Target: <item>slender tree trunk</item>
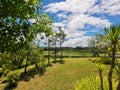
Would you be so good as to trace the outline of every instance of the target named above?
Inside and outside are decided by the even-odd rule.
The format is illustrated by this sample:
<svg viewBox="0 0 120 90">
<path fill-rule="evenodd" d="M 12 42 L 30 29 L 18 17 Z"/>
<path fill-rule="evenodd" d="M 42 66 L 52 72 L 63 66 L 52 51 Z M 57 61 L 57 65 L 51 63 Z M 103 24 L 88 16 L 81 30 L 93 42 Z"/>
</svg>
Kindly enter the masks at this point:
<svg viewBox="0 0 120 90">
<path fill-rule="evenodd" d="M 56 57 L 57 53 L 56 48 L 56 41 L 55 43 L 55 47 L 54 54 L 55 52 L 54 58 L 56 63 Z"/>
<path fill-rule="evenodd" d="M 37 63 L 34 63 L 36 68 L 38 71 L 39 73 L 39 65 L 38 67 Z"/>
<path fill-rule="evenodd" d="M 104 90 L 103 85 L 103 79 L 102 74 L 102 70 L 99 70 L 100 76 L 101 88 L 101 90 Z"/>
<path fill-rule="evenodd" d="M 48 39 L 48 66 L 50 63 L 50 41 Z"/>
<path fill-rule="evenodd" d="M 110 69 L 108 75 L 108 80 L 109 86 L 109 90 L 113 90 L 112 79 L 113 71 L 115 67 L 115 55 L 116 49 L 116 45 L 114 43 L 114 46 L 112 50 L 112 60 Z"/>
<path fill-rule="evenodd" d="M 61 54 L 61 62 L 62 60 L 63 55 L 62 50 L 62 44 L 60 42 Z"/>
<path fill-rule="evenodd" d="M 29 54 L 29 51 L 27 49 L 26 61 L 25 68 L 24 69 L 24 73 L 28 72 L 27 71 L 27 66 Z"/>
</svg>

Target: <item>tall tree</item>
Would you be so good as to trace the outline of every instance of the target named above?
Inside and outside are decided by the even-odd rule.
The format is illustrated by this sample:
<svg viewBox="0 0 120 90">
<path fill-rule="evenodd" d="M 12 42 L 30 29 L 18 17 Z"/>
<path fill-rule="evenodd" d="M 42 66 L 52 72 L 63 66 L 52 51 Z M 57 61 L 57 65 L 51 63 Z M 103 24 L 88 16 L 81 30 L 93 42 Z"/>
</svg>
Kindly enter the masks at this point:
<svg viewBox="0 0 120 90">
<path fill-rule="evenodd" d="M 60 28 L 62 27 L 58 27 L 59 31 L 58 35 L 58 39 L 60 47 L 61 56 L 61 60 L 62 62 L 63 55 L 62 44 L 64 43 L 66 35 L 65 32 Z"/>
<path fill-rule="evenodd" d="M 54 32 L 52 38 L 52 42 L 54 46 L 54 62 L 56 62 L 57 54 L 57 34 L 58 33 Z"/>
<path fill-rule="evenodd" d="M 104 31 L 104 35 L 106 38 L 106 39 L 110 41 L 111 47 L 110 46 L 111 50 L 112 56 L 111 66 L 109 70 L 108 77 L 109 86 L 109 90 L 113 90 L 112 79 L 113 71 L 115 67 L 116 51 L 116 48 L 119 42 L 120 38 L 120 25 L 112 25 L 108 28 L 105 28 Z"/>
<path fill-rule="evenodd" d="M 50 51 L 50 45 L 52 41 L 52 36 L 50 34 L 48 37 L 48 65 L 50 65 L 50 53 L 51 49 Z"/>
</svg>

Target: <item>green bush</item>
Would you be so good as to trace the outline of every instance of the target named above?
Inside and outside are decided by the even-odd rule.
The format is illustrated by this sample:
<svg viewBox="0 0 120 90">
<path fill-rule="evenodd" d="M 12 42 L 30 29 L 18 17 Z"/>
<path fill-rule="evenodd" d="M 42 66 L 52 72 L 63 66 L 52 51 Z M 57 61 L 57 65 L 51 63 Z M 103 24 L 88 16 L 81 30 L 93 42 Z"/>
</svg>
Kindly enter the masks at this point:
<svg viewBox="0 0 120 90">
<path fill-rule="evenodd" d="M 99 77 L 98 77 L 90 76 L 92 77 L 87 77 L 83 79 L 80 81 L 75 82 L 74 85 L 74 89 L 77 90 L 101 90 L 100 81 Z M 105 78 L 103 83 L 104 85 L 104 90 L 109 90 L 108 87 L 108 85 L 107 78 Z M 115 89 L 116 87 L 116 83 L 114 83 L 113 87 L 115 88 L 112 90 L 117 90 Z"/>
<path fill-rule="evenodd" d="M 2 71 L 2 77 L 8 76 L 6 75 L 11 71 L 8 69 L 6 69 L 6 66 L 5 68 L 3 64 Z"/>
<path fill-rule="evenodd" d="M 19 76 L 17 71 L 12 71 L 8 73 L 7 78 L 7 82 L 11 85 L 16 85 L 19 79 Z"/>
<path fill-rule="evenodd" d="M 95 63 L 100 63 L 107 64 L 111 64 L 111 58 L 103 57 L 99 57 L 101 58 L 94 58 L 89 60 Z"/>
<path fill-rule="evenodd" d="M 111 58 L 104 57 L 106 58 L 100 58 L 100 62 L 104 64 L 111 64 Z"/>
<path fill-rule="evenodd" d="M 2 68 L 0 68 L 0 78 L 2 76 L 3 72 Z"/>
</svg>

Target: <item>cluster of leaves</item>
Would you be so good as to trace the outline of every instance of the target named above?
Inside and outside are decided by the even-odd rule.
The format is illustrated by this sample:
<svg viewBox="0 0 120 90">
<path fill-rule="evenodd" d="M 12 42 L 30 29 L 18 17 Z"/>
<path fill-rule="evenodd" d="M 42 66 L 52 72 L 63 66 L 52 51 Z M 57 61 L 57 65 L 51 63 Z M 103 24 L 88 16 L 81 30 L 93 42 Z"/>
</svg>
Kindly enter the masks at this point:
<svg viewBox="0 0 120 90">
<path fill-rule="evenodd" d="M 102 57 L 98 58 L 94 58 L 89 60 L 95 63 L 98 63 L 107 64 L 105 65 L 109 64 L 110 66 L 111 62 L 111 58 L 106 57 Z"/>
<path fill-rule="evenodd" d="M 92 77 L 87 77 L 83 79 L 80 81 L 75 82 L 74 85 L 75 90 L 101 90 L 100 81 L 99 77 L 91 76 Z M 104 90 L 108 90 L 108 87 L 109 89 L 107 82 L 108 84 L 107 79 L 104 79 L 103 86 L 104 84 Z M 116 89 L 116 84 L 114 81 L 114 87 L 113 85 L 114 90 Z"/>
<path fill-rule="evenodd" d="M 17 71 L 12 71 L 8 73 L 7 76 L 7 82 L 8 82 L 10 86 L 15 85 L 16 85 L 19 79 L 19 76 Z"/>
</svg>

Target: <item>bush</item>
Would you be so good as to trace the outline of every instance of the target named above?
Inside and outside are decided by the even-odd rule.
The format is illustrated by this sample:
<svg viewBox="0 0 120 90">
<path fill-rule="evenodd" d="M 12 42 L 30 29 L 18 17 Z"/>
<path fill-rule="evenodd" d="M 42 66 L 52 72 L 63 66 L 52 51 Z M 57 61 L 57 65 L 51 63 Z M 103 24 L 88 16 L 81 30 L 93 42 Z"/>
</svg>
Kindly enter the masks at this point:
<svg viewBox="0 0 120 90">
<path fill-rule="evenodd" d="M 100 62 L 104 64 L 111 64 L 111 58 L 100 58 Z"/>
<path fill-rule="evenodd" d="M 0 68 L 0 78 L 2 76 L 3 72 L 2 68 Z"/>
<path fill-rule="evenodd" d="M 111 64 L 111 58 L 103 57 L 99 58 L 94 58 L 89 60 L 95 63 L 100 63 L 107 64 Z"/>
<path fill-rule="evenodd" d="M 19 79 L 19 76 L 17 71 L 12 71 L 8 73 L 7 78 L 7 82 L 11 85 L 16 85 Z"/>
<path fill-rule="evenodd" d="M 80 81 L 75 82 L 74 85 L 75 90 L 101 90 L 100 81 L 99 77 L 90 76 L 92 77 L 87 77 L 83 79 Z M 104 86 L 104 90 L 109 90 L 108 87 L 108 85 L 107 78 L 103 80 L 105 81 L 103 82 Z M 114 89 L 112 90 L 117 90 L 115 89 L 116 87 L 116 83 L 114 83 L 113 87 Z"/>
</svg>

